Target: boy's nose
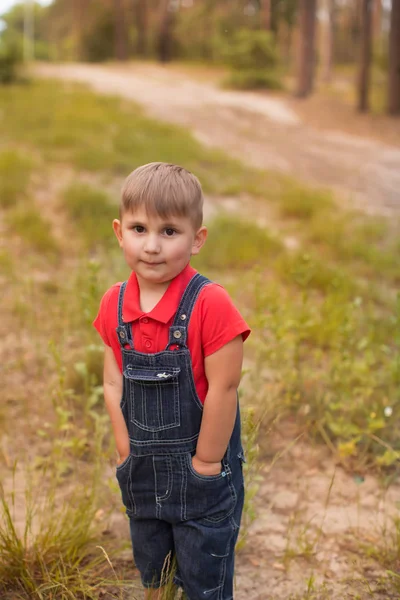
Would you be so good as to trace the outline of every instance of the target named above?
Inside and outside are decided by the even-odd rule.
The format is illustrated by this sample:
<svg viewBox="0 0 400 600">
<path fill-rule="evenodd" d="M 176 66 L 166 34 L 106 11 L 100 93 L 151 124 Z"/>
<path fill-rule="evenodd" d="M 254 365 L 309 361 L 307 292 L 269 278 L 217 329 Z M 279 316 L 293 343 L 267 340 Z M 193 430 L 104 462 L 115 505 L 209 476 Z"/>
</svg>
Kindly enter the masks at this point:
<svg viewBox="0 0 400 600">
<path fill-rule="evenodd" d="M 145 252 L 150 253 L 159 253 L 160 251 L 160 245 L 157 236 L 153 236 L 149 235 L 146 240 L 144 248 Z"/>
</svg>

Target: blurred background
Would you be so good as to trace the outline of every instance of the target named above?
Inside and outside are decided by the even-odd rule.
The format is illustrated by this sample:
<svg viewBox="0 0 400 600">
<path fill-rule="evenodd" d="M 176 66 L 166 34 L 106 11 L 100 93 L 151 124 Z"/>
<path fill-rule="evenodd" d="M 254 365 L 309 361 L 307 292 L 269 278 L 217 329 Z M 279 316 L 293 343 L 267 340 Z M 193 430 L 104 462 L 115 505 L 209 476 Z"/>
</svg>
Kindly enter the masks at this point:
<svg viewBox="0 0 400 600">
<path fill-rule="evenodd" d="M 205 193 L 205 220 L 210 238 L 193 266 L 225 286 L 253 330 L 248 341 L 240 393 L 244 426 L 247 496 L 237 562 L 237 600 L 388 599 L 400 596 L 400 438 L 400 294 L 400 0 L 66 0 L 13 2 L 0 0 L 0 279 L 2 294 L 0 329 L 0 367 L 2 390 L 0 409 L 0 595 L 3 600 L 140 599 L 141 592 L 131 555 L 128 526 L 115 477 L 115 451 L 102 396 L 102 344 L 92 325 L 102 296 L 109 286 L 129 276 L 110 225 L 118 213 L 119 191 L 126 176 L 138 165 L 159 160 L 181 164 L 199 176 Z M 165 600 L 180 597 L 170 585 Z"/>
</svg>

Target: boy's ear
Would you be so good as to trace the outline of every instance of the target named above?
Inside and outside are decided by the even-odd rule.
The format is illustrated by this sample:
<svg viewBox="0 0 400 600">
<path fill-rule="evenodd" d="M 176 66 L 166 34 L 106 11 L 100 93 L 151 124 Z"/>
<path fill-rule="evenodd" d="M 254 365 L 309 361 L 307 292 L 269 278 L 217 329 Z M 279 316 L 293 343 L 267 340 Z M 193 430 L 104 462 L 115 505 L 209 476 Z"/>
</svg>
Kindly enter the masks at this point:
<svg viewBox="0 0 400 600">
<path fill-rule="evenodd" d="M 196 232 L 194 241 L 192 246 L 192 250 L 191 254 L 193 255 L 197 255 L 200 251 L 206 240 L 208 232 L 206 227 L 204 226 L 203 226 Z"/>
<path fill-rule="evenodd" d="M 122 228 L 121 223 L 118 219 L 114 219 L 112 224 L 114 232 L 118 240 L 120 246 L 122 247 Z"/>
</svg>

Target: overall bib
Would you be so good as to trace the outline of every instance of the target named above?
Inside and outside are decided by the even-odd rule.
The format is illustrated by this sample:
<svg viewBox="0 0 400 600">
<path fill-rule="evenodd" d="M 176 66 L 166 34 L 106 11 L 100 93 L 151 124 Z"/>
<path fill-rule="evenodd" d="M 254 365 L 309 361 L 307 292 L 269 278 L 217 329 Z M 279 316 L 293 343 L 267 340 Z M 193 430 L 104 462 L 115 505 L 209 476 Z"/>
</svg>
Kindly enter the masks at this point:
<svg viewBox="0 0 400 600">
<path fill-rule="evenodd" d="M 152 354 L 139 353 L 135 350 L 131 324 L 123 322 L 123 305 L 126 282 L 121 285 L 118 303 L 118 322 L 117 333 L 121 346 L 123 365 L 123 392 L 121 407 L 129 434 L 130 444 L 130 455 L 117 469 L 116 473 L 129 522 L 135 563 L 141 574 L 143 586 L 156 588 L 165 583 L 164 577 L 168 572 L 168 558 L 176 558 L 177 568 L 175 580 L 184 590 L 189 600 L 231 600 L 233 596 L 234 549 L 239 528 L 244 496 L 242 468 L 243 452 L 240 437 L 240 415 L 238 410 L 232 435 L 221 465 L 221 473 L 214 476 L 202 476 L 193 469 L 191 459 L 195 453 L 202 417 L 203 406 L 196 391 L 187 341 L 188 328 L 193 309 L 200 291 L 211 282 L 199 274 L 195 274 L 183 294 L 170 331 L 168 344 L 164 351 Z M 171 346 L 179 347 L 170 351 Z"/>
</svg>

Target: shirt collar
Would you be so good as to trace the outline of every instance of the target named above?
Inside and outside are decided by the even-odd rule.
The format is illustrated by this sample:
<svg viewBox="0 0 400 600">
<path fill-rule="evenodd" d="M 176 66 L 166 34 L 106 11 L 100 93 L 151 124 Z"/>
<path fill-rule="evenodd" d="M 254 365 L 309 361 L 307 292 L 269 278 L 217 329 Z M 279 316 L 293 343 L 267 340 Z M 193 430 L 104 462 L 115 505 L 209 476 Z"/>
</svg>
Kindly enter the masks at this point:
<svg viewBox="0 0 400 600">
<path fill-rule="evenodd" d="M 123 321 L 126 323 L 134 321 L 145 315 L 152 319 L 160 322 L 166 324 L 173 318 L 178 308 L 180 300 L 185 289 L 190 280 L 197 272 L 189 263 L 170 283 L 165 293 L 155 307 L 148 313 L 144 313 L 140 307 L 140 291 L 136 273 L 132 272 L 128 280 L 125 292 L 123 307 Z"/>
</svg>

